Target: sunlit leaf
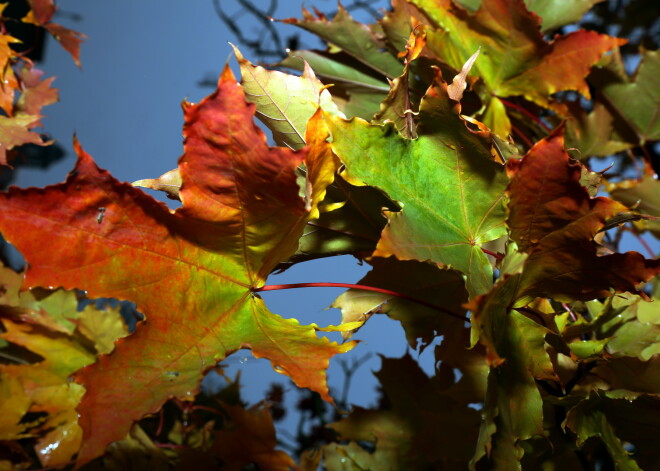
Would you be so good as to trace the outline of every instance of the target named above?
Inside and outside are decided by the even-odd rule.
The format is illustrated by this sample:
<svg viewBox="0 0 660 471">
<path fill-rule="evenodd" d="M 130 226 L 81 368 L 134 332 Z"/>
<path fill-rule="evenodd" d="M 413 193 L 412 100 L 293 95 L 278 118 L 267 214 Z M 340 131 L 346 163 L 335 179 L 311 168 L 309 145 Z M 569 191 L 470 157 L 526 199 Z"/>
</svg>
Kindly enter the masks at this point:
<svg viewBox="0 0 660 471">
<path fill-rule="evenodd" d="M 481 249 L 481 245 L 504 234 L 502 200 L 502 193 L 507 180 L 501 166 L 492 160 L 488 134 L 470 131 L 445 91 L 447 86 L 438 75 L 434 85 L 428 91 L 420 107 L 418 132 L 419 138 L 411 141 L 401 137 L 389 126 L 371 125 L 356 118 L 349 122 L 335 118 L 328 119 L 333 137 L 333 149 L 345 164 L 349 182 L 353 179 L 378 187 L 403 206 L 402 212 L 387 213 L 389 220 L 374 255 L 384 257 L 394 255 L 400 259 L 432 260 L 463 272 L 467 279 L 467 287 L 471 295 L 486 292 L 492 284 L 492 271 L 490 263 Z"/>
<path fill-rule="evenodd" d="M 170 199 L 180 200 L 180 190 L 182 182 L 180 173 L 178 168 L 177 168 L 167 172 L 159 177 L 154 179 L 144 179 L 136 181 L 131 184 L 134 186 L 152 189 L 158 191 L 162 191 L 166 193 Z"/>
<path fill-rule="evenodd" d="M 4 391 L 8 388 L 12 393 L 8 401 L 3 401 L 1 415 L 5 417 L 4 421 L 22 421 L 23 416 L 29 412 L 43 412 L 47 414 L 44 418 L 33 423 L 15 422 L 7 428 L 3 427 L 4 439 L 14 439 L 30 436 L 38 437 L 36 449 L 42 464 L 46 466 L 66 463 L 79 448 L 82 437 L 82 431 L 78 425 L 78 415 L 75 409 L 85 391 L 80 385 L 70 382 L 68 377 L 77 370 L 95 361 L 95 355 L 73 339 L 64 334 L 56 334 L 41 327 L 15 323 L 4 318 L 2 322 L 7 331 L 1 335 L 4 339 L 21 346 L 42 357 L 44 361 L 33 364 L 0 365 L 1 384 Z"/>
<path fill-rule="evenodd" d="M 179 166 L 183 183 L 180 195 L 184 207 L 174 212 L 128 184 L 119 183 L 97 166 L 78 144 L 79 162 L 65 183 L 42 190 L 12 190 L 2 196 L 1 230 L 30 261 L 25 286 L 55 285 L 85 289 L 94 297 L 112 297 L 134 301 L 148 319 L 110 355 L 75 375 L 87 391 L 78 409 L 85 436 L 78 461 L 83 463 L 103 453 L 108 444 L 125 436 L 133 422 L 149 412 L 155 412 L 169 396 L 190 397 L 197 392 L 203 374 L 235 349 L 250 348 L 255 356 L 269 358 L 278 371 L 289 375 L 298 385 L 316 390 L 329 401 L 324 371 L 331 356 L 352 348 L 352 344 L 337 345 L 315 335 L 314 326 L 303 326 L 270 313 L 252 289 L 261 287 L 269 273 L 281 261 L 294 253 L 306 222 L 319 214 L 317 208 L 336 169 L 319 115 L 308 124 L 307 140 L 311 147 L 295 153 L 287 149 L 267 147 L 264 135 L 252 124 L 253 110 L 227 68 L 218 83 L 218 90 L 197 105 L 185 105 L 184 150 Z M 304 160 L 310 181 L 301 192 L 294 169 Z"/>
<path fill-rule="evenodd" d="M 41 116 L 25 114 L 22 113 L 11 117 L 5 116 L 0 116 L 0 140 L 3 144 L 0 148 L 0 165 L 7 165 L 7 151 L 21 145 L 27 144 L 44 145 L 46 144 L 38 133 L 31 130 L 39 124 Z"/>
<path fill-rule="evenodd" d="M 315 76 L 311 67 L 304 61 L 303 74 L 299 77 L 276 71 L 271 71 L 252 64 L 244 58 L 238 49 L 234 45 L 234 51 L 240 67 L 242 76 L 241 84 L 249 102 L 255 104 L 257 111 L 256 115 L 273 133 L 273 138 L 278 145 L 299 149 L 305 145 L 305 129 L 308 121 L 319 106 L 326 112 L 337 114 L 338 110 L 329 93 Z"/>
<path fill-rule="evenodd" d="M 319 78 L 327 85 L 333 85 L 329 90 L 335 103 L 347 117 L 358 116 L 369 121 L 378 110 L 380 103 L 387 95 L 389 87 L 385 79 L 380 79 L 362 71 L 360 63 L 345 53 L 333 53 L 309 50 L 307 51 L 292 51 L 279 65 L 297 70 L 304 71 L 304 63 L 308 64 Z"/>
</svg>

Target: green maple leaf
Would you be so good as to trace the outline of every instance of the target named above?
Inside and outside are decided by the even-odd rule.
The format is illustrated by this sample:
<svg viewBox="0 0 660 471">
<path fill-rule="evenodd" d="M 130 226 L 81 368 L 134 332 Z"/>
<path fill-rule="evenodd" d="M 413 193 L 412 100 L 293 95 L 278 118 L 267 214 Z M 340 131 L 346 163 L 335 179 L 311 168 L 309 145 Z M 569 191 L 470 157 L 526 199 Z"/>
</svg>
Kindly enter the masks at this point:
<svg viewBox="0 0 660 471">
<path fill-rule="evenodd" d="M 577 442 L 578 446 L 583 446 L 587 439 L 594 437 L 599 437 L 605 444 L 612 458 L 617 463 L 617 469 L 623 471 L 643 471 L 625 449 L 622 441 L 617 432 L 608 420 L 606 410 L 609 401 L 600 399 L 596 394 L 589 398 L 589 399 L 582 401 L 568 412 L 564 425 L 574 431 L 578 437 Z"/>
<path fill-rule="evenodd" d="M 333 100 L 346 116 L 358 116 L 364 119 L 371 119 L 378 110 L 382 100 L 386 97 L 389 87 L 384 79 L 376 78 L 359 62 L 344 52 L 331 53 L 325 51 L 304 50 L 289 52 L 288 57 L 278 64 L 281 66 L 297 70 L 304 71 L 301 58 L 313 69 L 314 73 L 328 85 L 332 85 Z"/>
<path fill-rule="evenodd" d="M 228 68 L 224 71 L 216 91 L 197 105 L 185 104 L 184 153 L 178 165 L 183 183 L 180 193 L 183 207 L 174 212 L 128 184 L 120 183 L 98 168 L 77 143 L 78 164 L 65 183 L 43 189 L 13 190 L 1 196 L 0 230 L 25 256 L 30 266 L 24 286 L 57 286 L 86 289 L 91 297 L 111 297 L 134 301 L 147 318 L 130 337 L 119 343 L 114 352 L 75 374 L 87 391 L 78 408 L 84 435 L 78 463 L 84 463 L 101 454 L 109 443 L 123 438 L 134 421 L 158 410 L 168 397 L 193 397 L 204 374 L 227 355 L 240 348 L 251 348 L 255 356 L 268 358 L 279 372 L 289 375 L 299 386 L 311 388 L 329 401 L 325 373 L 330 357 L 353 347 L 351 343 L 340 345 L 316 336 L 314 326 L 302 326 L 294 319 L 285 319 L 272 313 L 255 293 L 275 266 L 295 252 L 306 221 L 319 216 L 317 207 L 335 173 L 335 161 L 325 140 L 328 136 L 319 113 L 309 122 L 307 136 L 309 147 L 297 152 L 266 146 L 264 134 L 253 124 L 254 112 Z M 304 160 L 307 170 L 307 182 L 301 191 L 295 170 Z"/>
<path fill-rule="evenodd" d="M 507 179 L 502 166 L 492 160 L 489 133 L 470 131 L 460 115 L 460 107 L 447 96 L 447 87 L 438 72 L 434 84 L 427 92 L 420 105 L 418 129 L 419 139 L 413 140 L 402 138 L 391 125 L 380 126 L 370 124 L 358 118 L 347 121 L 332 116 L 326 117 L 333 137 L 333 150 L 345 164 L 348 178 L 378 187 L 404 207 L 401 212 L 388 212 L 389 223 L 382 234 L 374 255 L 385 257 L 393 255 L 400 259 L 432 260 L 460 271 L 466 276 L 468 290 L 471 296 L 485 292 L 492 286 L 492 268 L 481 248 L 482 244 L 505 234 L 502 198 Z"/>
</svg>

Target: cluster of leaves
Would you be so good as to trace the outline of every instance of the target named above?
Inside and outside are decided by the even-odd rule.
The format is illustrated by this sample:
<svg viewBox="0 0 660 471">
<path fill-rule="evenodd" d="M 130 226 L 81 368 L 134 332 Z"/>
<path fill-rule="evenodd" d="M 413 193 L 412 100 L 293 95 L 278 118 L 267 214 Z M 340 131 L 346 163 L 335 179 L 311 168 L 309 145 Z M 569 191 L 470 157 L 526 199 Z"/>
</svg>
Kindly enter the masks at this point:
<svg viewBox="0 0 660 471">
<path fill-rule="evenodd" d="M 30 265 L 24 275 L 3 271 L 2 395 L 9 408 L 1 429 L 15 464 L 28 460 L 17 440 L 29 439 L 43 465 L 119 468 L 138 455 L 143 466 L 239 469 L 250 462 L 262 469 L 485 469 L 579 469 L 607 459 L 621 469 L 654 469 L 659 459 L 656 444 L 660 387 L 660 260 L 617 251 L 622 233 L 658 237 L 659 186 L 648 157 L 638 178 L 612 182 L 589 168 L 590 159 L 624 150 L 642 151 L 660 137 L 657 51 L 644 51 L 637 73 L 629 78 L 617 50 L 625 41 L 583 29 L 548 39 L 549 32 L 579 19 L 596 1 L 573 2 L 520 0 L 393 0 L 391 10 L 374 24 L 359 24 L 341 6 L 333 19 L 304 10 L 302 19 L 284 20 L 324 38 L 329 45 L 326 51 L 295 51 L 279 65 L 303 70 L 300 76 L 254 66 L 235 50 L 243 78 L 240 85 L 226 67 L 214 92 L 198 104 L 184 103 L 184 151 L 176 169 L 160 177 L 127 185 L 99 168 L 77 142 L 78 163 L 64 183 L 42 189 L 12 189 L 0 195 L 0 232 L 22 252 Z M 373 409 L 356 408 L 328 427 L 334 432 L 302 453 L 298 464 L 278 450 L 267 405 L 245 410 L 232 392 L 208 399 L 198 394 L 203 376 L 233 351 L 244 348 L 272 362 L 273 368 L 332 404 L 324 374 L 331 358 L 356 346 L 348 337 L 377 313 L 400 321 L 410 346 L 423 349 L 437 339 L 435 376 L 427 377 L 412 357 L 384 360 L 377 375 L 385 399 Z M 259 296 L 270 273 L 301 261 L 349 253 L 366 260 L 373 270 L 332 304 L 343 311 L 340 326 L 305 326 L 270 312 Z M 146 317 L 129 336 L 115 311 L 77 310 L 74 293 L 50 288 L 85 290 L 91 298 L 108 297 L 132 301 Z M 183 205 L 174 212 L 135 186 L 164 190 Z M 255 115 L 271 130 L 278 147 L 270 147 L 254 122 Z M 320 330 L 343 332 L 342 344 L 317 336 Z M 145 417 L 176 407 L 161 423 Z M 67 306 L 51 306 L 61 296 Z"/>
<path fill-rule="evenodd" d="M 51 21 L 56 9 L 51 0 L 29 0 L 30 9 L 26 15 L 19 20 L 3 16 L 3 12 L 10 6 L 7 2 L 0 4 L 0 108 L 3 112 L 0 116 L 0 165 L 7 165 L 13 156 L 13 149 L 24 144 L 45 145 L 52 143 L 43 140 L 40 134 L 33 130 L 41 125 L 41 111 L 43 107 L 57 102 L 58 98 L 57 90 L 51 87 L 54 77 L 42 80 L 43 72 L 34 67 L 33 62 L 26 56 L 29 51 L 17 52 L 11 47 L 20 44 L 20 40 L 8 34 L 8 23 L 19 21 L 46 29 L 71 54 L 75 62 L 79 65 L 80 44 L 85 36 Z"/>
</svg>

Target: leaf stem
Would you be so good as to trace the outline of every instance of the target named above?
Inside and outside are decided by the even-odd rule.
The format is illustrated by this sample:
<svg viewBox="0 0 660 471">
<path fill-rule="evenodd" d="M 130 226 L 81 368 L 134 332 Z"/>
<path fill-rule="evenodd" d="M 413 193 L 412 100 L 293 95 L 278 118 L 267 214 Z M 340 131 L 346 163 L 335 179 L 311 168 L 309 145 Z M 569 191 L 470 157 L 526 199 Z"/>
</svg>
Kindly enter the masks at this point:
<svg viewBox="0 0 660 471">
<path fill-rule="evenodd" d="M 391 290 L 370 286 L 346 283 L 321 282 L 315 283 L 301 283 L 270 285 L 266 285 L 260 288 L 252 288 L 252 292 L 257 292 L 272 291 L 288 289 L 316 287 L 332 287 L 353 289 L 376 292 L 389 295 L 410 301 L 438 311 L 469 323 L 469 319 L 458 314 L 450 310 L 411 296 Z"/>
<path fill-rule="evenodd" d="M 501 261 L 503 260 L 503 256 L 501 254 L 493 252 L 482 247 L 481 249 L 483 253 L 484 253 L 491 256 L 496 259 L 496 260 Z"/>
<path fill-rule="evenodd" d="M 534 145 L 534 143 L 519 129 L 515 126 L 516 125 L 511 124 L 511 128 L 514 133 L 518 135 L 518 136 L 528 147 L 530 150 Z"/>
<path fill-rule="evenodd" d="M 545 130 L 550 133 L 551 128 L 543 122 L 540 118 L 521 106 L 498 97 L 500 100 L 506 107 L 517 110 L 537 123 Z"/>
</svg>

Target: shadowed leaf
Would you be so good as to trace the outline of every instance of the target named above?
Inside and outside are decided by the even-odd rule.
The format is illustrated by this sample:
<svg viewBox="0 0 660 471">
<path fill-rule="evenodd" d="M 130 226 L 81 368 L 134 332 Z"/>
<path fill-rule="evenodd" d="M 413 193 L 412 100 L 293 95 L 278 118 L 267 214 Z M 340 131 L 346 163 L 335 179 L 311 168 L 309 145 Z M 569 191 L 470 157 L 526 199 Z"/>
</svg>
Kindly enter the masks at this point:
<svg viewBox="0 0 660 471">
<path fill-rule="evenodd" d="M 379 410 L 356 408 L 348 417 L 330 425 L 345 440 L 351 440 L 348 445 L 323 449 L 326 460 L 343 455 L 364 469 L 425 469 L 429 467 L 436 469 L 465 469 L 473 449 L 479 426 L 479 412 L 460 404 L 442 393 L 437 377 L 428 378 L 412 358 L 407 355 L 399 359 L 383 359 L 382 368 L 376 375 L 388 400 L 389 407 Z M 376 450 L 370 453 L 353 442 L 372 442 Z"/>
<path fill-rule="evenodd" d="M 278 471 L 288 471 L 296 465 L 292 458 L 283 451 L 275 449 L 277 442 L 271 415 L 267 407 L 262 405 L 247 409 L 240 406 L 223 405 L 222 407 L 229 417 L 222 430 L 217 432 L 215 441 L 211 449 L 223 462 L 223 468 L 239 470 L 253 463 L 260 469 Z"/>
<path fill-rule="evenodd" d="M 294 18 L 282 20 L 283 22 L 295 25 L 314 33 L 329 43 L 332 49 L 341 49 L 368 67 L 388 78 L 400 77 L 403 66 L 392 53 L 382 50 L 384 44 L 369 27 L 354 20 L 342 5 L 338 4 L 337 15 L 330 21 L 322 14 L 316 10 L 316 16 L 307 10 L 303 8 L 303 18 L 299 20 Z"/>
<path fill-rule="evenodd" d="M 638 293 L 636 286 L 660 272 L 660 260 L 648 260 L 638 253 L 630 252 L 624 254 L 598 255 L 598 246 L 593 238 L 609 219 L 628 210 L 625 206 L 605 197 L 592 198 L 586 189 L 580 185 L 581 167 L 577 162 L 571 161 L 564 148 L 562 128 L 558 128 L 550 136 L 539 142 L 521 160 L 509 159 L 506 169 L 512 181 L 507 190 L 509 199 L 507 223 L 511 231 L 511 237 L 523 251 L 529 254 L 524 266 L 519 295 L 518 305 L 525 304 L 537 296 L 548 296 L 560 301 L 585 300 L 611 295 L 610 289 Z"/>
<path fill-rule="evenodd" d="M 634 207 L 638 212 L 660 218 L 660 182 L 651 176 L 645 175 L 640 181 L 634 180 L 625 180 L 620 182 L 608 184 L 607 189 L 612 198 L 630 207 Z M 640 230 L 650 230 L 656 237 L 660 238 L 660 220 L 656 219 L 646 219 L 634 223 L 635 227 Z"/>
<path fill-rule="evenodd" d="M 520 274 L 501 279 L 488 294 L 477 297 L 467 306 L 472 312 L 472 343 L 479 341 L 487 348 L 489 361 L 491 365 L 484 408 L 487 419 L 483 421 L 476 453 L 471 466 L 487 455 L 497 469 L 516 469 L 524 451 L 518 442 L 543 434 L 543 402 L 535 380 L 558 380 L 545 347 L 545 335 L 551 331 L 510 308 L 515 300 Z"/>
<path fill-rule="evenodd" d="M 376 292 L 351 289 L 340 295 L 330 307 L 342 309 L 342 323 L 356 321 L 366 322 L 372 314 L 383 313 L 402 323 L 409 344 L 413 349 L 419 346 L 422 350 L 438 335 L 449 335 L 465 324 L 461 320 L 449 315 L 446 311 L 462 317 L 465 313 L 461 305 L 468 300 L 461 275 L 453 270 L 443 270 L 431 263 L 423 263 L 415 261 L 400 261 L 393 257 L 385 259 L 373 258 L 370 262 L 374 267 L 358 284 L 388 289 L 428 304 L 424 305 L 411 300 Z M 433 304 L 443 310 L 433 309 Z M 352 332 L 343 337 L 349 338 Z M 422 340 L 418 346 L 418 339 Z"/>
</svg>

